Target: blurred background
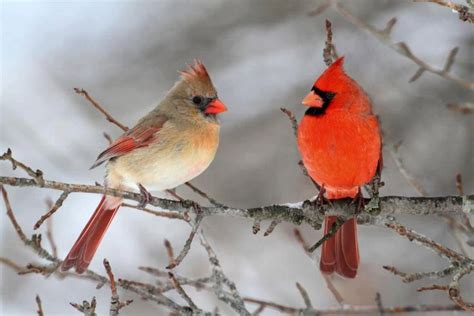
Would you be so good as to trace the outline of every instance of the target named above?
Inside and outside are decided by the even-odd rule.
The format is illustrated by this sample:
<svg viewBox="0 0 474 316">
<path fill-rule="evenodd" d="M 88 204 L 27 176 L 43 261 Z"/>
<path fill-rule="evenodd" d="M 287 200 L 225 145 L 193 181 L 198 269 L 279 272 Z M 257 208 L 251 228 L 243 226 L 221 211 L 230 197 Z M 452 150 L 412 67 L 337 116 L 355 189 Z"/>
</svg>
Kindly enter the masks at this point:
<svg viewBox="0 0 474 316">
<path fill-rule="evenodd" d="M 122 123 L 129 126 L 153 108 L 178 77 L 177 71 L 196 58 L 204 60 L 222 99 L 230 109 L 222 117 L 221 143 L 216 159 L 209 169 L 193 182 L 221 202 L 233 206 L 246 207 L 299 201 L 315 195 L 313 185 L 300 172 L 295 139 L 288 120 L 278 109 L 283 106 L 294 112 L 299 119 L 305 109 L 300 104 L 316 77 L 325 69 L 322 54 L 325 38 L 324 19 L 329 18 L 333 24 L 334 40 L 338 53 L 346 56 L 345 69 L 369 92 L 381 121 L 385 137 L 384 195 L 418 195 L 397 169 L 388 152 L 392 145 L 402 140 L 400 153 L 406 168 L 431 195 L 456 195 L 455 173 L 463 174 L 465 192 L 472 193 L 474 186 L 473 153 L 474 117 L 449 110 L 445 104 L 472 101 L 472 92 L 433 74 L 426 73 L 414 83 L 407 82 L 418 68 L 413 62 L 398 54 L 330 9 L 315 18 L 307 15 L 321 3 L 317 1 L 264 0 L 260 1 L 169 1 L 147 2 L 92 1 L 84 2 L 1 2 L 1 152 L 11 147 L 17 159 L 43 171 L 47 179 L 75 183 L 102 182 L 104 168 L 88 169 L 96 157 L 107 145 L 103 131 L 116 138 L 122 132 L 73 91 L 73 87 L 84 88 Z M 205 218 L 203 227 L 226 272 L 243 295 L 295 306 L 304 306 L 294 282 L 299 282 L 307 289 L 315 307 L 324 308 L 337 306 L 314 262 L 306 256 L 294 238 L 292 225 L 282 224 L 268 237 L 251 234 L 252 222 L 243 218 Z M 347 9 L 368 23 L 382 29 L 391 17 L 399 18 L 392 34 L 394 42 L 403 41 L 425 62 L 441 68 L 450 50 L 456 46 L 461 47 L 451 73 L 473 82 L 474 28 L 448 9 L 434 4 L 405 1 L 343 1 Z M 361 266 L 358 278 L 351 280 L 334 279 L 334 284 L 349 304 L 373 305 L 376 292 L 380 292 L 385 306 L 438 303 L 451 304 L 443 291 L 417 293 L 416 289 L 430 281 L 406 284 L 382 269 L 382 265 L 395 265 L 404 272 L 429 271 L 446 267 L 446 262 L 432 253 L 396 236 L 392 231 L 376 227 L 360 227 Z M 178 252 L 190 232 L 186 224 L 123 208 L 110 228 L 89 268 L 103 273 L 102 258 L 108 258 L 117 277 L 152 282 L 152 278 L 136 268 L 141 265 L 165 267 L 168 261 L 162 240 L 169 239 Z M 40 293 L 46 315 L 62 315 L 75 313 L 69 304 L 97 297 L 99 315 L 108 313 L 110 293 L 107 287 L 96 290 L 96 284 L 87 280 L 44 278 L 39 275 L 18 276 L 10 269 L 0 264 L 1 274 L 0 313 L 4 315 L 32 315 L 36 312 L 35 295 Z M 59 255 L 63 259 L 101 198 L 96 194 L 72 194 L 53 219 Z M 33 225 L 47 209 L 45 199 L 59 197 L 58 191 L 6 187 L 18 220 L 29 236 L 33 233 Z M 440 218 L 407 216 L 398 218 L 410 227 L 459 251 L 446 223 Z M 38 259 L 18 238 L 6 217 L 1 215 L 1 254 L 23 265 Z M 208 274 L 207 256 L 197 242 L 176 272 L 184 275 L 203 276 Z M 123 313 L 131 315 L 166 314 L 166 310 L 121 290 L 121 299 L 136 299 Z M 221 304 L 210 294 L 189 289 L 199 307 L 212 310 L 216 304 L 224 315 L 232 315 L 232 311 Z M 322 233 L 302 225 L 302 234 L 311 244 L 320 238 Z M 461 282 L 465 295 L 473 294 L 474 280 L 472 276 Z M 1 162 L 0 174 L 24 176 L 21 170 L 13 172 L 7 162 Z M 178 194 L 198 199 L 188 188 L 178 188 Z M 170 297 L 181 300 L 177 294 L 171 293 Z M 278 314 L 266 309 L 265 315 Z M 248 304 L 250 311 L 258 306 Z"/>
</svg>

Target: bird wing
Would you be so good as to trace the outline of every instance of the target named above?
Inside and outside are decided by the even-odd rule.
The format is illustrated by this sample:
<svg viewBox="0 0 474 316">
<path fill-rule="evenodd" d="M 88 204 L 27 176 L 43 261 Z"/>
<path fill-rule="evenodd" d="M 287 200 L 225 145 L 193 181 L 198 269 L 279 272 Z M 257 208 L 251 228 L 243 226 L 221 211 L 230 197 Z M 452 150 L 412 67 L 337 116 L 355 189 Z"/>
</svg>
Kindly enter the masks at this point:
<svg viewBox="0 0 474 316">
<path fill-rule="evenodd" d="M 156 133 L 162 128 L 167 119 L 164 117 L 156 117 L 152 120 L 148 118 L 141 121 L 133 128 L 129 130 L 109 145 L 110 146 L 100 154 L 95 162 L 91 167 L 92 169 L 112 158 L 121 156 L 135 149 L 147 146 L 157 140 L 157 136 Z"/>
</svg>

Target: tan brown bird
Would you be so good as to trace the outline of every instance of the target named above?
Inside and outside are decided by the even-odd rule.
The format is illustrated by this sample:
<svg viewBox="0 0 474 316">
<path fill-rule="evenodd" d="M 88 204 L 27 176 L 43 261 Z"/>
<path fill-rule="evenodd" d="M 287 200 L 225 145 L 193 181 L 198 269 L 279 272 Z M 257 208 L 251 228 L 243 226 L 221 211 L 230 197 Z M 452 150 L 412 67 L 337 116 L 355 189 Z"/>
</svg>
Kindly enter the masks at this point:
<svg viewBox="0 0 474 316">
<path fill-rule="evenodd" d="M 215 156 L 219 141 L 219 124 L 216 115 L 227 110 L 226 106 L 218 99 L 217 92 L 202 62 L 197 61 L 182 72 L 181 76 L 157 107 L 145 116 L 132 128 L 117 139 L 104 151 L 99 155 L 92 169 L 107 161 L 105 183 L 108 188 L 127 190 L 141 190 L 145 201 L 151 197 L 147 190 L 161 191 L 174 188 L 198 176 L 209 166 Z M 121 198 L 104 195 L 95 211 L 62 264 L 63 272 L 74 267 L 78 273 L 84 272 L 90 263 L 106 231 L 122 202 Z"/>
</svg>

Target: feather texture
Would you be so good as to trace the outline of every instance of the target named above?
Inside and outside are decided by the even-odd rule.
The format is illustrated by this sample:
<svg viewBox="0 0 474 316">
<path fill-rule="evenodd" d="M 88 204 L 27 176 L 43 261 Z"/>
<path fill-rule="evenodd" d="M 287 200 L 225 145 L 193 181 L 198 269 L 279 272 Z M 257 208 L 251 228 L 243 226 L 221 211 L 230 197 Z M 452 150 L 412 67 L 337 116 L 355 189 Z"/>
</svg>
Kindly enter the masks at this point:
<svg viewBox="0 0 474 316">
<path fill-rule="evenodd" d="M 343 68 L 343 56 L 336 61 L 315 81 L 312 90 L 304 100 L 304 104 L 315 108 L 307 111 L 298 128 L 298 145 L 304 165 L 313 180 L 325 189 L 325 196 L 329 199 L 353 198 L 357 196 L 360 187 L 369 182 L 375 174 L 381 160 L 381 141 L 378 120 L 372 113 L 370 100 L 362 88 L 351 78 L 346 74 Z M 359 263 L 356 220 L 351 219 L 342 225 L 333 237 L 323 243 L 321 253 L 320 270 L 325 273 L 336 273 L 352 279 L 356 276 Z M 324 232 L 326 235 L 337 218 L 330 216 L 325 219 Z"/>
</svg>

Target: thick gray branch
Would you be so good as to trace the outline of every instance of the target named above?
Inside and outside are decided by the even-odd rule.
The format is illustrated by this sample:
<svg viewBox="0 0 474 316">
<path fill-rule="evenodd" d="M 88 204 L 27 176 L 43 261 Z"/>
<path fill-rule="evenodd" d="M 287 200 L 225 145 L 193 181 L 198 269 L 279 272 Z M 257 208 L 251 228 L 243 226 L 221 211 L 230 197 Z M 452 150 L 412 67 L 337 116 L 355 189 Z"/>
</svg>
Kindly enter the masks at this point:
<svg viewBox="0 0 474 316">
<path fill-rule="evenodd" d="M 355 208 L 348 200 L 338 200 L 321 208 L 308 201 L 289 204 L 272 205 L 245 209 L 221 206 L 201 207 L 201 211 L 204 216 L 231 216 L 262 220 L 279 220 L 289 222 L 297 225 L 306 223 L 316 228 L 320 226 L 325 215 L 338 215 L 346 218 L 353 216 Z M 412 197 L 386 196 L 380 198 L 380 211 L 377 215 L 364 212 L 358 215 L 359 224 L 383 225 L 383 221 L 387 215 L 398 214 L 425 215 L 460 215 L 464 213 L 474 214 L 474 195 L 467 195 L 463 196 L 425 197 Z M 33 179 L 1 176 L 0 184 L 21 187 L 36 187 L 64 191 L 103 194 L 113 195 L 140 202 L 142 198 L 141 194 L 111 189 L 98 185 L 92 185 L 72 184 L 46 180 L 40 185 Z M 149 204 L 162 209 L 173 211 L 185 212 L 194 205 L 192 201 L 177 201 L 153 197 Z"/>
</svg>

